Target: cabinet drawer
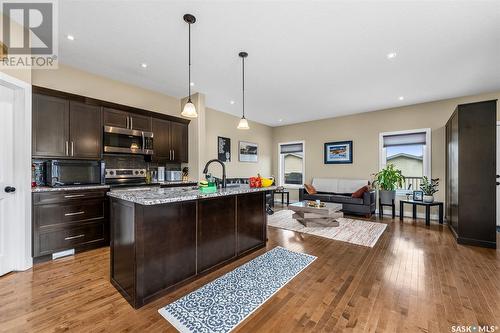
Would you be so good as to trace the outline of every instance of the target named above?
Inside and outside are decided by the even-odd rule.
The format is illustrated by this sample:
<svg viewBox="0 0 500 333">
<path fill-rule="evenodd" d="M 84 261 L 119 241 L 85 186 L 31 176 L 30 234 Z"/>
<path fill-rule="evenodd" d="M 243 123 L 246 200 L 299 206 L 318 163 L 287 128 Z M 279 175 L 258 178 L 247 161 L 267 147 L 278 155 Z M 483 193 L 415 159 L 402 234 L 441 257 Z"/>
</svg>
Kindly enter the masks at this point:
<svg viewBox="0 0 500 333">
<path fill-rule="evenodd" d="M 105 198 L 105 194 L 107 190 L 95 190 L 83 191 L 78 190 L 74 191 L 66 191 L 54 192 L 34 193 L 33 196 L 33 203 L 34 205 L 54 203 L 58 203 L 66 201 L 81 201 L 82 199 L 101 198 Z"/>
<path fill-rule="evenodd" d="M 94 200 L 88 200 L 77 202 L 50 204 L 34 206 L 34 217 L 37 222 L 37 227 L 57 226 L 58 225 L 80 221 L 104 218 L 105 210 L 104 206 L 106 201 L 99 199 Z"/>
<path fill-rule="evenodd" d="M 42 255 L 61 250 L 73 248 L 77 246 L 95 242 L 104 241 L 105 236 L 104 223 L 100 222 L 76 227 L 62 229 L 45 233 L 39 233 L 40 254 Z"/>
</svg>

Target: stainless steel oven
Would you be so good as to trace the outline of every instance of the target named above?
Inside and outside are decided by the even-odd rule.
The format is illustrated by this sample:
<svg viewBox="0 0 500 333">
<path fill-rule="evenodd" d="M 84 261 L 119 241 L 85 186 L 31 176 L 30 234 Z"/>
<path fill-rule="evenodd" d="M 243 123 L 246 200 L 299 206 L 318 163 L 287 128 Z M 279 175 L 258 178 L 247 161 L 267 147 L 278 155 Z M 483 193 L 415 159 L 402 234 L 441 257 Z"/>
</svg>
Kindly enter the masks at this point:
<svg viewBox="0 0 500 333">
<path fill-rule="evenodd" d="M 153 155 L 153 132 L 148 132 L 116 127 L 108 126 L 104 126 L 104 153 L 120 153 L 146 155 Z"/>
<path fill-rule="evenodd" d="M 47 185 L 54 187 L 60 186 L 75 185 L 105 184 L 105 163 L 102 161 L 76 160 L 52 160 L 46 162 L 46 179 Z"/>
</svg>

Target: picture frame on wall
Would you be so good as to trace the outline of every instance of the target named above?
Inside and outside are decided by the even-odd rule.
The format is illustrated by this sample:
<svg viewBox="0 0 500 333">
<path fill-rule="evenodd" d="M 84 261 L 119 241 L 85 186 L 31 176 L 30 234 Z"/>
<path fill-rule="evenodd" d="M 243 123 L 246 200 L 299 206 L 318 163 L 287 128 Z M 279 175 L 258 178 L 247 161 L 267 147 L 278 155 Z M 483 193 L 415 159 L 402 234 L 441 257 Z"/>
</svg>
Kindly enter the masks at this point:
<svg viewBox="0 0 500 333">
<path fill-rule="evenodd" d="M 258 161 L 258 144 L 244 141 L 239 141 L 239 161 L 242 162 L 246 162 L 257 163 Z"/>
<path fill-rule="evenodd" d="M 218 136 L 217 141 L 218 153 L 217 158 L 223 162 L 231 162 L 231 139 L 229 138 Z"/>
<path fill-rule="evenodd" d="M 422 191 L 416 190 L 418 191 L 413 191 L 413 201 L 423 201 L 423 191 Z"/>
<path fill-rule="evenodd" d="M 328 142 L 324 144 L 324 164 L 353 164 L 353 141 L 338 141 L 336 142 Z"/>
</svg>

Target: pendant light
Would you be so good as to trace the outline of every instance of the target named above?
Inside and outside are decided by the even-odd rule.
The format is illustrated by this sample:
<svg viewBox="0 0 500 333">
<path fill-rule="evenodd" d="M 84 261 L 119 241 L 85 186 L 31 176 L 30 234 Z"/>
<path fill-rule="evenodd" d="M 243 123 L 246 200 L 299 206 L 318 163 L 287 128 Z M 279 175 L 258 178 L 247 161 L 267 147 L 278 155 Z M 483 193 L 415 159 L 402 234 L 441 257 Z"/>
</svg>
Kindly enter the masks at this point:
<svg viewBox="0 0 500 333">
<path fill-rule="evenodd" d="M 189 62 L 188 71 L 188 75 L 189 79 L 188 84 L 188 101 L 184 106 L 181 115 L 188 118 L 197 118 L 198 115 L 195 106 L 191 100 L 191 34 L 190 32 L 192 23 L 193 25 L 196 21 L 196 17 L 190 14 L 185 14 L 183 17 L 184 21 L 188 24 L 188 36 L 189 34 L 188 41 L 188 64 Z"/>
<path fill-rule="evenodd" d="M 245 71 L 244 62 L 245 58 L 249 55 L 245 52 L 240 52 L 238 56 L 242 58 L 242 94 L 243 92 L 242 99 L 242 117 L 239 122 L 237 129 L 243 130 L 247 130 L 250 129 L 247 119 L 245 117 Z"/>
</svg>

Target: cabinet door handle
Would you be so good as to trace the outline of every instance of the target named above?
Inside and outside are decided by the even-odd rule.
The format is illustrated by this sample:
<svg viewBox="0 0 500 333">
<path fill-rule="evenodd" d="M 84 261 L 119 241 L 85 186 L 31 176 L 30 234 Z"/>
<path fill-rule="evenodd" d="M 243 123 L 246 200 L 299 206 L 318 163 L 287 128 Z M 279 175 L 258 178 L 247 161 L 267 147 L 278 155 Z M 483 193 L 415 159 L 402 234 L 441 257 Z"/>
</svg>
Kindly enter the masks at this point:
<svg viewBox="0 0 500 333">
<path fill-rule="evenodd" d="M 126 116 L 126 128 L 129 129 L 129 116 Z"/>
<path fill-rule="evenodd" d="M 83 197 L 86 195 L 82 194 L 76 194 L 74 195 L 65 195 L 64 198 L 72 198 Z"/>
<path fill-rule="evenodd" d="M 81 235 L 72 236 L 64 238 L 64 240 L 70 240 L 84 237 L 86 235 L 84 234 L 79 234 Z"/>
<path fill-rule="evenodd" d="M 83 211 L 78 211 L 80 212 L 66 213 L 63 215 L 67 216 L 71 216 L 80 215 L 86 213 Z"/>
<path fill-rule="evenodd" d="M 71 156 L 74 156 L 74 143 L 75 142 L 71 141 Z"/>
<path fill-rule="evenodd" d="M 173 158 L 171 159 L 175 160 L 175 151 L 176 150 L 172 149 Z"/>
<path fill-rule="evenodd" d="M 65 155 L 68 156 L 69 156 L 69 145 L 68 141 L 65 141 Z"/>
<path fill-rule="evenodd" d="M 130 129 L 133 129 L 133 120 L 131 116 L 130 117 Z"/>
</svg>

